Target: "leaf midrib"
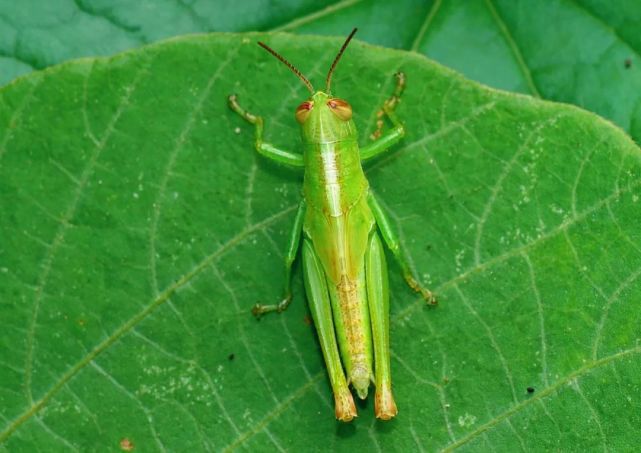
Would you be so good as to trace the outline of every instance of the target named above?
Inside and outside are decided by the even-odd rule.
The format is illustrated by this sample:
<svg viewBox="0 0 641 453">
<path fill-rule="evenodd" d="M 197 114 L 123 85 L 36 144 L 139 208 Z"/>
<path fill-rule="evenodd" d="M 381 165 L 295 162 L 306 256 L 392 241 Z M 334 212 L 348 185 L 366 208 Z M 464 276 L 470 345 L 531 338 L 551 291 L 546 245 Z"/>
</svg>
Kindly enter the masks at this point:
<svg viewBox="0 0 641 453">
<path fill-rule="evenodd" d="M 134 327 L 142 321 L 164 303 L 178 290 L 198 275 L 219 257 L 242 241 L 246 237 L 259 230 L 268 226 L 296 209 L 298 205 L 292 205 L 242 231 L 233 237 L 204 259 L 193 268 L 173 283 L 146 307 L 131 318 L 104 340 L 71 368 L 60 378 L 42 398 L 14 420 L 0 435 L 0 443 L 7 439 L 15 430 L 37 412 L 68 382 L 95 358 L 119 340 Z"/>
</svg>

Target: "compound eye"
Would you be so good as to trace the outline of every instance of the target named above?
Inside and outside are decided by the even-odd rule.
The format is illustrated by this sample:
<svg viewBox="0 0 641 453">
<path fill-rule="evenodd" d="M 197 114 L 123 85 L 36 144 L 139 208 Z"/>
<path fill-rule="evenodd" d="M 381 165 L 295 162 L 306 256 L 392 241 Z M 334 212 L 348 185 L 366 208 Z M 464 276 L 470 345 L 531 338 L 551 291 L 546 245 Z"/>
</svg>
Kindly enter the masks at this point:
<svg viewBox="0 0 641 453">
<path fill-rule="evenodd" d="M 297 121 L 302 124 L 306 121 L 309 116 L 310 112 L 313 108 L 313 101 L 305 101 L 300 104 L 296 110 L 295 115 Z"/>
<path fill-rule="evenodd" d="M 327 103 L 333 113 L 334 112 L 341 120 L 346 121 L 350 120 L 352 117 L 352 110 L 351 105 L 347 102 L 341 99 L 335 98 L 337 99 L 330 99 Z"/>
</svg>

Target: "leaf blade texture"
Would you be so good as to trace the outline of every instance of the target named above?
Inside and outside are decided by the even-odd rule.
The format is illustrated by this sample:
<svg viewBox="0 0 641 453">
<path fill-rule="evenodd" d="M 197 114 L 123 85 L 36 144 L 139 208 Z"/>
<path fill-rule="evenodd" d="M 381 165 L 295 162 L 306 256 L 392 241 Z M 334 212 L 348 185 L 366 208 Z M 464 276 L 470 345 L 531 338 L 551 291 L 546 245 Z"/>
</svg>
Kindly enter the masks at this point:
<svg viewBox="0 0 641 453">
<path fill-rule="evenodd" d="M 299 268 L 296 273 L 295 300 L 287 313 L 256 322 L 248 312 L 254 303 L 276 301 L 282 288 L 282 255 L 300 192 L 301 176 L 264 161 L 253 150 L 253 131 L 226 108 L 226 96 L 234 91 L 248 108 L 265 116 L 268 140 L 294 150 L 300 143 L 293 110 L 307 95 L 304 85 L 254 43 L 262 38 L 293 61 L 314 82 L 322 79 L 341 40 L 276 34 L 218 34 L 173 40 L 108 58 L 73 61 L 18 80 L 0 92 L 1 267 L 0 271 L 2 446 L 8 450 L 117 448 L 123 440 L 148 450 L 303 449 L 311 445 L 344 451 L 355 448 L 455 449 L 630 448 L 638 431 L 639 311 L 637 307 L 641 261 L 638 227 L 640 151 L 618 127 L 577 108 L 485 88 L 419 55 L 354 43 L 335 74 L 334 90 L 351 101 L 363 143 L 376 126 L 376 111 L 393 87 L 393 72 L 403 69 L 409 82 L 398 112 L 409 130 L 406 139 L 391 153 L 367 166 L 368 179 L 393 219 L 421 279 L 439 293 L 441 305 L 432 311 L 408 290 L 391 264 L 393 377 L 400 418 L 389 424 L 375 423 L 368 402 L 353 425 L 336 425 L 322 359 L 306 309 Z"/>
</svg>

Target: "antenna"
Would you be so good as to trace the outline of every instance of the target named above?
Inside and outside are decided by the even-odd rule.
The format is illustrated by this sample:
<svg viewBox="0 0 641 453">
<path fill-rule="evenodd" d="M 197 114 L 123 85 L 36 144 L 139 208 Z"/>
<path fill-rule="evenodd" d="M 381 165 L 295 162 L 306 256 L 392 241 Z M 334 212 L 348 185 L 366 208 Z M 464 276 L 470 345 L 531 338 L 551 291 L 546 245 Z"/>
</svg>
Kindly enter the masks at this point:
<svg viewBox="0 0 641 453">
<path fill-rule="evenodd" d="M 304 76 L 302 74 L 296 67 L 283 57 L 274 50 L 262 42 L 258 42 L 259 45 L 266 50 L 283 63 L 293 71 L 297 76 L 308 88 L 312 95 L 314 94 L 314 89 L 312 85 L 308 79 Z"/>
<path fill-rule="evenodd" d="M 335 58 L 328 72 L 326 80 L 326 93 L 329 94 L 330 90 L 331 78 L 334 70 L 338 62 L 342 56 L 346 48 L 358 29 L 354 28 L 345 41 Z"/>
</svg>

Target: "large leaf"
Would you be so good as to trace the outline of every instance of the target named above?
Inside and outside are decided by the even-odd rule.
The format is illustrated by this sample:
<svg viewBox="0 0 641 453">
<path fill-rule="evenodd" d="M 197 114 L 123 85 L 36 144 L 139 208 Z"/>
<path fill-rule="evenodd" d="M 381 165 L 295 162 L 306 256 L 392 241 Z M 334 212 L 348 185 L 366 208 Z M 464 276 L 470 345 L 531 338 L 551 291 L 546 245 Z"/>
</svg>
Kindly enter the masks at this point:
<svg viewBox="0 0 641 453">
<path fill-rule="evenodd" d="M 371 43 L 419 52 L 460 71 L 469 77 L 494 87 L 521 92 L 548 99 L 572 103 L 593 111 L 615 122 L 641 142 L 641 36 L 638 31 L 641 20 L 641 3 L 635 0 L 552 0 L 467 0 L 463 1 L 419 0 L 366 0 L 319 1 L 280 0 L 267 7 L 259 0 L 238 2 L 199 0 L 187 2 L 172 0 L 138 0 L 132 1 L 70 0 L 24 0 L 0 4 L 0 84 L 20 74 L 79 56 L 106 55 L 166 37 L 187 33 L 213 31 L 285 30 L 306 33 L 345 36 L 353 26 L 360 26 L 359 38 Z"/>
<path fill-rule="evenodd" d="M 72 62 L 21 79 L 0 91 L 0 238 L 0 441 L 4 451 L 114 450 L 130 441 L 139 451 L 247 449 L 455 449 L 512 451 L 522 449 L 630 449 L 637 444 L 641 419 L 639 402 L 641 257 L 638 223 L 641 159 L 638 149 L 619 129 L 580 109 L 486 89 L 416 54 L 370 47 L 355 41 L 338 67 L 333 88 L 350 99 L 364 143 L 376 124 L 376 111 L 393 87 L 393 73 L 401 68 L 408 76 L 408 87 L 398 111 L 409 131 L 402 145 L 367 168 L 370 182 L 388 210 L 421 279 L 439 293 L 441 306 L 431 310 L 404 285 L 391 259 L 393 376 L 400 416 L 389 423 L 375 422 L 371 399 L 360 406 L 360 417 L 349 426 L 334 421 L 331 395 L 313 327 L 309 324 L 299 268 L 295 275 L 295 300 L 286 314 L 254 320 L 249 311 L 253 303 L 277 301 L 283 286 L 282 256 L 300 192 L 301 176 L 262 159 L 252 150 L 253 130 L 226 107 L 226 95 L 234 91 L 248 108 L 265 115 L 269 140 L 295 150 L 299 139 L 292 113 L 307 90 L 287 69 L 254 44 L 261 37 L 299 65 L 318 84 L 341 41 L 327 38 L 222 34 L 175 40 L 111 58 Z"/>
</svg>

